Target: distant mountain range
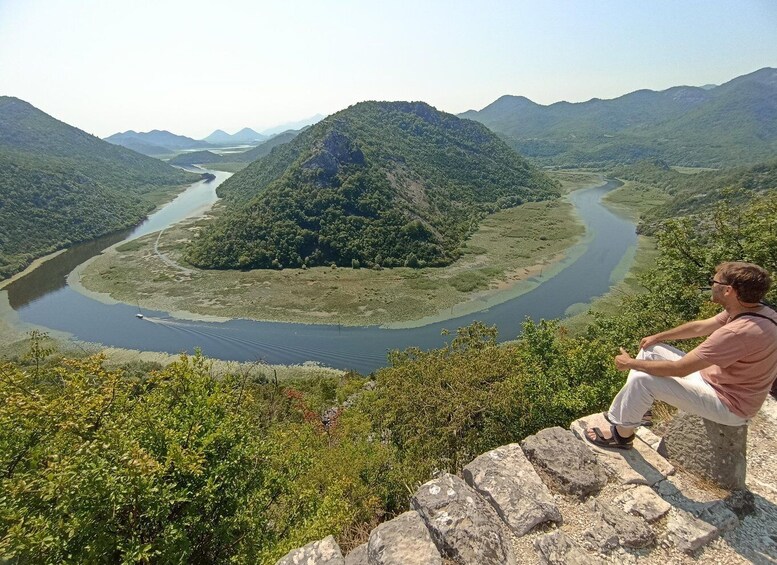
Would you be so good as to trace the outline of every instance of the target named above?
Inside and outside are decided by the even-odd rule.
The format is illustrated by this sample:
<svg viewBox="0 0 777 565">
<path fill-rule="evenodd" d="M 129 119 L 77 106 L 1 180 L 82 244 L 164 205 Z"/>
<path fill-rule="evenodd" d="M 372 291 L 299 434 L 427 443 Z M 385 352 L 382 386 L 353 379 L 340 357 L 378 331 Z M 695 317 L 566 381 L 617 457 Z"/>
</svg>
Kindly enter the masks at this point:
<svg viewBox="0 0 777 565">
<path fill-rule="evenodd" d="M 269 154 L 274 148 L 291 141 L 299 134 L 301 130 L 288 130 L 271 137 L 266 141 L 245 152 L 229 156 L 229 160 L 236 160 L 240 162 L 252 162 L 259 158 Z"/>
<path fill-rule="evenodd" d="M 521 96 L 504 96 L 479 111 L 470 110 L 458 116 L 479 121 L 502 136 L 516 150 L 545 164 L 566 165 L 604 165 L 635 162 L 644 159 L 662 159 L 674 165 L 717 167 L 763 161 L 777 154 L 777 69 L 766 68 L 737 78 L 719 86 L 709 85 L 702 87 L 677 86 L 663 91 L 639 90 L 611 100 L 594 99 L 580 103 L 559 102 L 545 107 Z"/>
<path fill-rule="evenodd" d="M 250 128 L 246 127 L 234 134 L 229 134 L 220 129 L 215 131 L 204 139 L 203 141 L 213 144 L 220 145 L 228 145 L 255 144 L 260 143 L 266 140 L 268 136 L 257 132 Z"/>
<path fill-rule="evenodd" d="M 0 197 L 0 279 L 23 268 L 34 258 L 75 242 L 88 240 L 138 223 L 153 206 L 162 189 L 195 181 L 199 176 L 184 172 L 160 161 L 109 143 L 53 118 L 24 101 L 10 97 L 0 97 Z"/>
<path fill-rule="evenodd" d="M 143 154 L 154 156 L 162 155 L 182 150 L 211 148 L 216 146 L 206 141 L 197 140 L 184 136 L 174 134 L 165 130 L 153 130 L 149 132 L 138 132 L 131 130 L 125 132 L 113 134 L 104 140 L 114 144 L 123 146 Z"/>
<path fill-rule="evenodd" d="M 326 117 L 321 114 L 316 114 L 316 115 L 297 121 L 283 123 L 279 125 L 262 131 L 263 134 L 267 136 L 271 136 L 291 130 L 300 130 L 304 128 L 315 124 Z"/>
<path fill-rule="evenodd" d="M 249 163 L 259 158 L 268 154 L 277 146 L 287 143 L 296 137 L 301 132 L 298 130 L 292 130 L 274 136 L 262 142 L 257 146 L 245 151 L 220 154 L 207 150 L 184 152 L 170 159 L 168 163 L 174 165 L 184 165 L 226 163 Z"/>
<path fill-rule="evenodd" d="M 559 195 L 557 185 L 523 159 L 484 126 L 441 112 L 422 102 L 362 102 L 330 116 L 259 159 L 223 183 L 217 191 L 226 200 L 227 210 L 190 245 L 186 258 L 195 265 L 207 268 L 274 268 L 324 265 L 405 266 L 444 265 L 459 256 L 459 247 L 486 212 Z"/>
<path fill-rule="evenodd" d="M 323 116 L 317 115 L 298 122 L 293 122 L 281 125 L 261 133 L 247 127 L 231 135 L 219 128 L 202 140 L 198 140 L 188 137 L 174 134 L 165 130 L 153 130 L 149 132 L 138 132 L 131 130 L 114 134 L 103 139 L 108 142 L 128 148 L 148 156 L 159 157 L 179 152 L 200 149 L 206 150 L 233 146 L 248 145 L 257 146 L 280 135 L 284 135 L 288 141 L 288 132 L 300 130 L 320 120 Z"/>
</svg>

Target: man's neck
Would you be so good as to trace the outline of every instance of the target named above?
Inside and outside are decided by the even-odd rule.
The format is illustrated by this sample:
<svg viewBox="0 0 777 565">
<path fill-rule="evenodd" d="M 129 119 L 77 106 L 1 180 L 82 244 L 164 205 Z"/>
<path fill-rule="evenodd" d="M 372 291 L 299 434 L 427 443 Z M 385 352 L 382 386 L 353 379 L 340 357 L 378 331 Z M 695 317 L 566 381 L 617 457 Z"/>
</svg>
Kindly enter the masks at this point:
<svg viewBox="0 0 777 565">
<path fill-rule="evenodd" d="M 735 302 L 735 303 L 727 305 L 724 307 L 730 317 L 732 318 L 744 312 L 751 312 L 756 310 L 762 307 L 762 304 L 758 303 L 745 303 Z"/>
</svg>

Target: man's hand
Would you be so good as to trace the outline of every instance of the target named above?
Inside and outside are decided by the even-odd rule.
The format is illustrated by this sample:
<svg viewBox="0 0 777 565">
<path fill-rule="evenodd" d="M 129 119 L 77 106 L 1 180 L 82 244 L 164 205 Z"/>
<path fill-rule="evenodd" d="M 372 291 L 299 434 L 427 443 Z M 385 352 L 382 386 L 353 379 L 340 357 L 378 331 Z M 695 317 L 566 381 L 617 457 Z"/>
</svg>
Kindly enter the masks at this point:
<svg viewBox="0 0 777 565">
<path fill-rule="evenodd" d="M 642 338 L 639 345 L 641 349 L 645 349 L 661 341 L 659 334 L 655 334 Z"/>
<path fill-rule="evenodd" d="M 620 354 L 615 357 L 615 364 L 617 369 L 621 371 L 625 371 L 631 369 L 630 363 L 633 359 L 625 349 L 621 347 L 620 350 Z"/>
</svg>

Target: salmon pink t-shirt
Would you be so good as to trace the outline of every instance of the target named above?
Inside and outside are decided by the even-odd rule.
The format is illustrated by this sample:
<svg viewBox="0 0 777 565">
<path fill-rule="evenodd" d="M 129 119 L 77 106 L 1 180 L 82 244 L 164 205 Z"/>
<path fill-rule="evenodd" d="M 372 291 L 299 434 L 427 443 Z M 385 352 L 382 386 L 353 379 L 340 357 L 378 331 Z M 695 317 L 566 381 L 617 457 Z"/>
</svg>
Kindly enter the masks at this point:
<svg viewBox="0 0 777 565">
<path fill-rule="evenodd" d="M 723 326 L 713 332 L 705 341 L 692 351 L 699 358 L 713 364 L 701 371 L 702 378 L 712 386 L 723 403 L 734 413 L 744 418 L 752 418 L 757 413 L 764 401 L 777 375 L 777 326 L 769 320 L 752 316 L 741 316 L 733 321 L 725 310 L 714 318 Z M 751 311 L 766 316 L 777 322 L 777 312 L 765 306 Z"/>
</svg>

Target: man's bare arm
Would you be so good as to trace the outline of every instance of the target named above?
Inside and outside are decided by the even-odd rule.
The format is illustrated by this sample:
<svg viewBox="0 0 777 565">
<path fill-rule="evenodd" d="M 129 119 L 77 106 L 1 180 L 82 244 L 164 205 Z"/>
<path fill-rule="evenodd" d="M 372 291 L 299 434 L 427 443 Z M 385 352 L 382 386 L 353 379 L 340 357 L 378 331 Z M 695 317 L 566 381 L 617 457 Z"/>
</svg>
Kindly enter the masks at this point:
<svg viewBox="0 0 777 565">
<path fill-rule="evenodd" d="M 723 326 L 713 317 L 707 319 L 688 322 L 674 328 L 643 338 L 640 342 L 640 348 L 642 349 L 663 341 L 682 339 L 689 339 L 697 337 L 707 336 Z"/>
<path fill-rule="evenodd" d="M 615 359 L 616 367 L 620 370 L 628 370 L 633 369 L 647 373 L 655 376 L 664 377 L 683 377 L 712 365 L 712 363 L 701 359 L 692 352 L 679 359 L 674 361 L 662 360 L 646 360 L 633 358 L 621 347 L 621 352 Z"/>
</svg>

